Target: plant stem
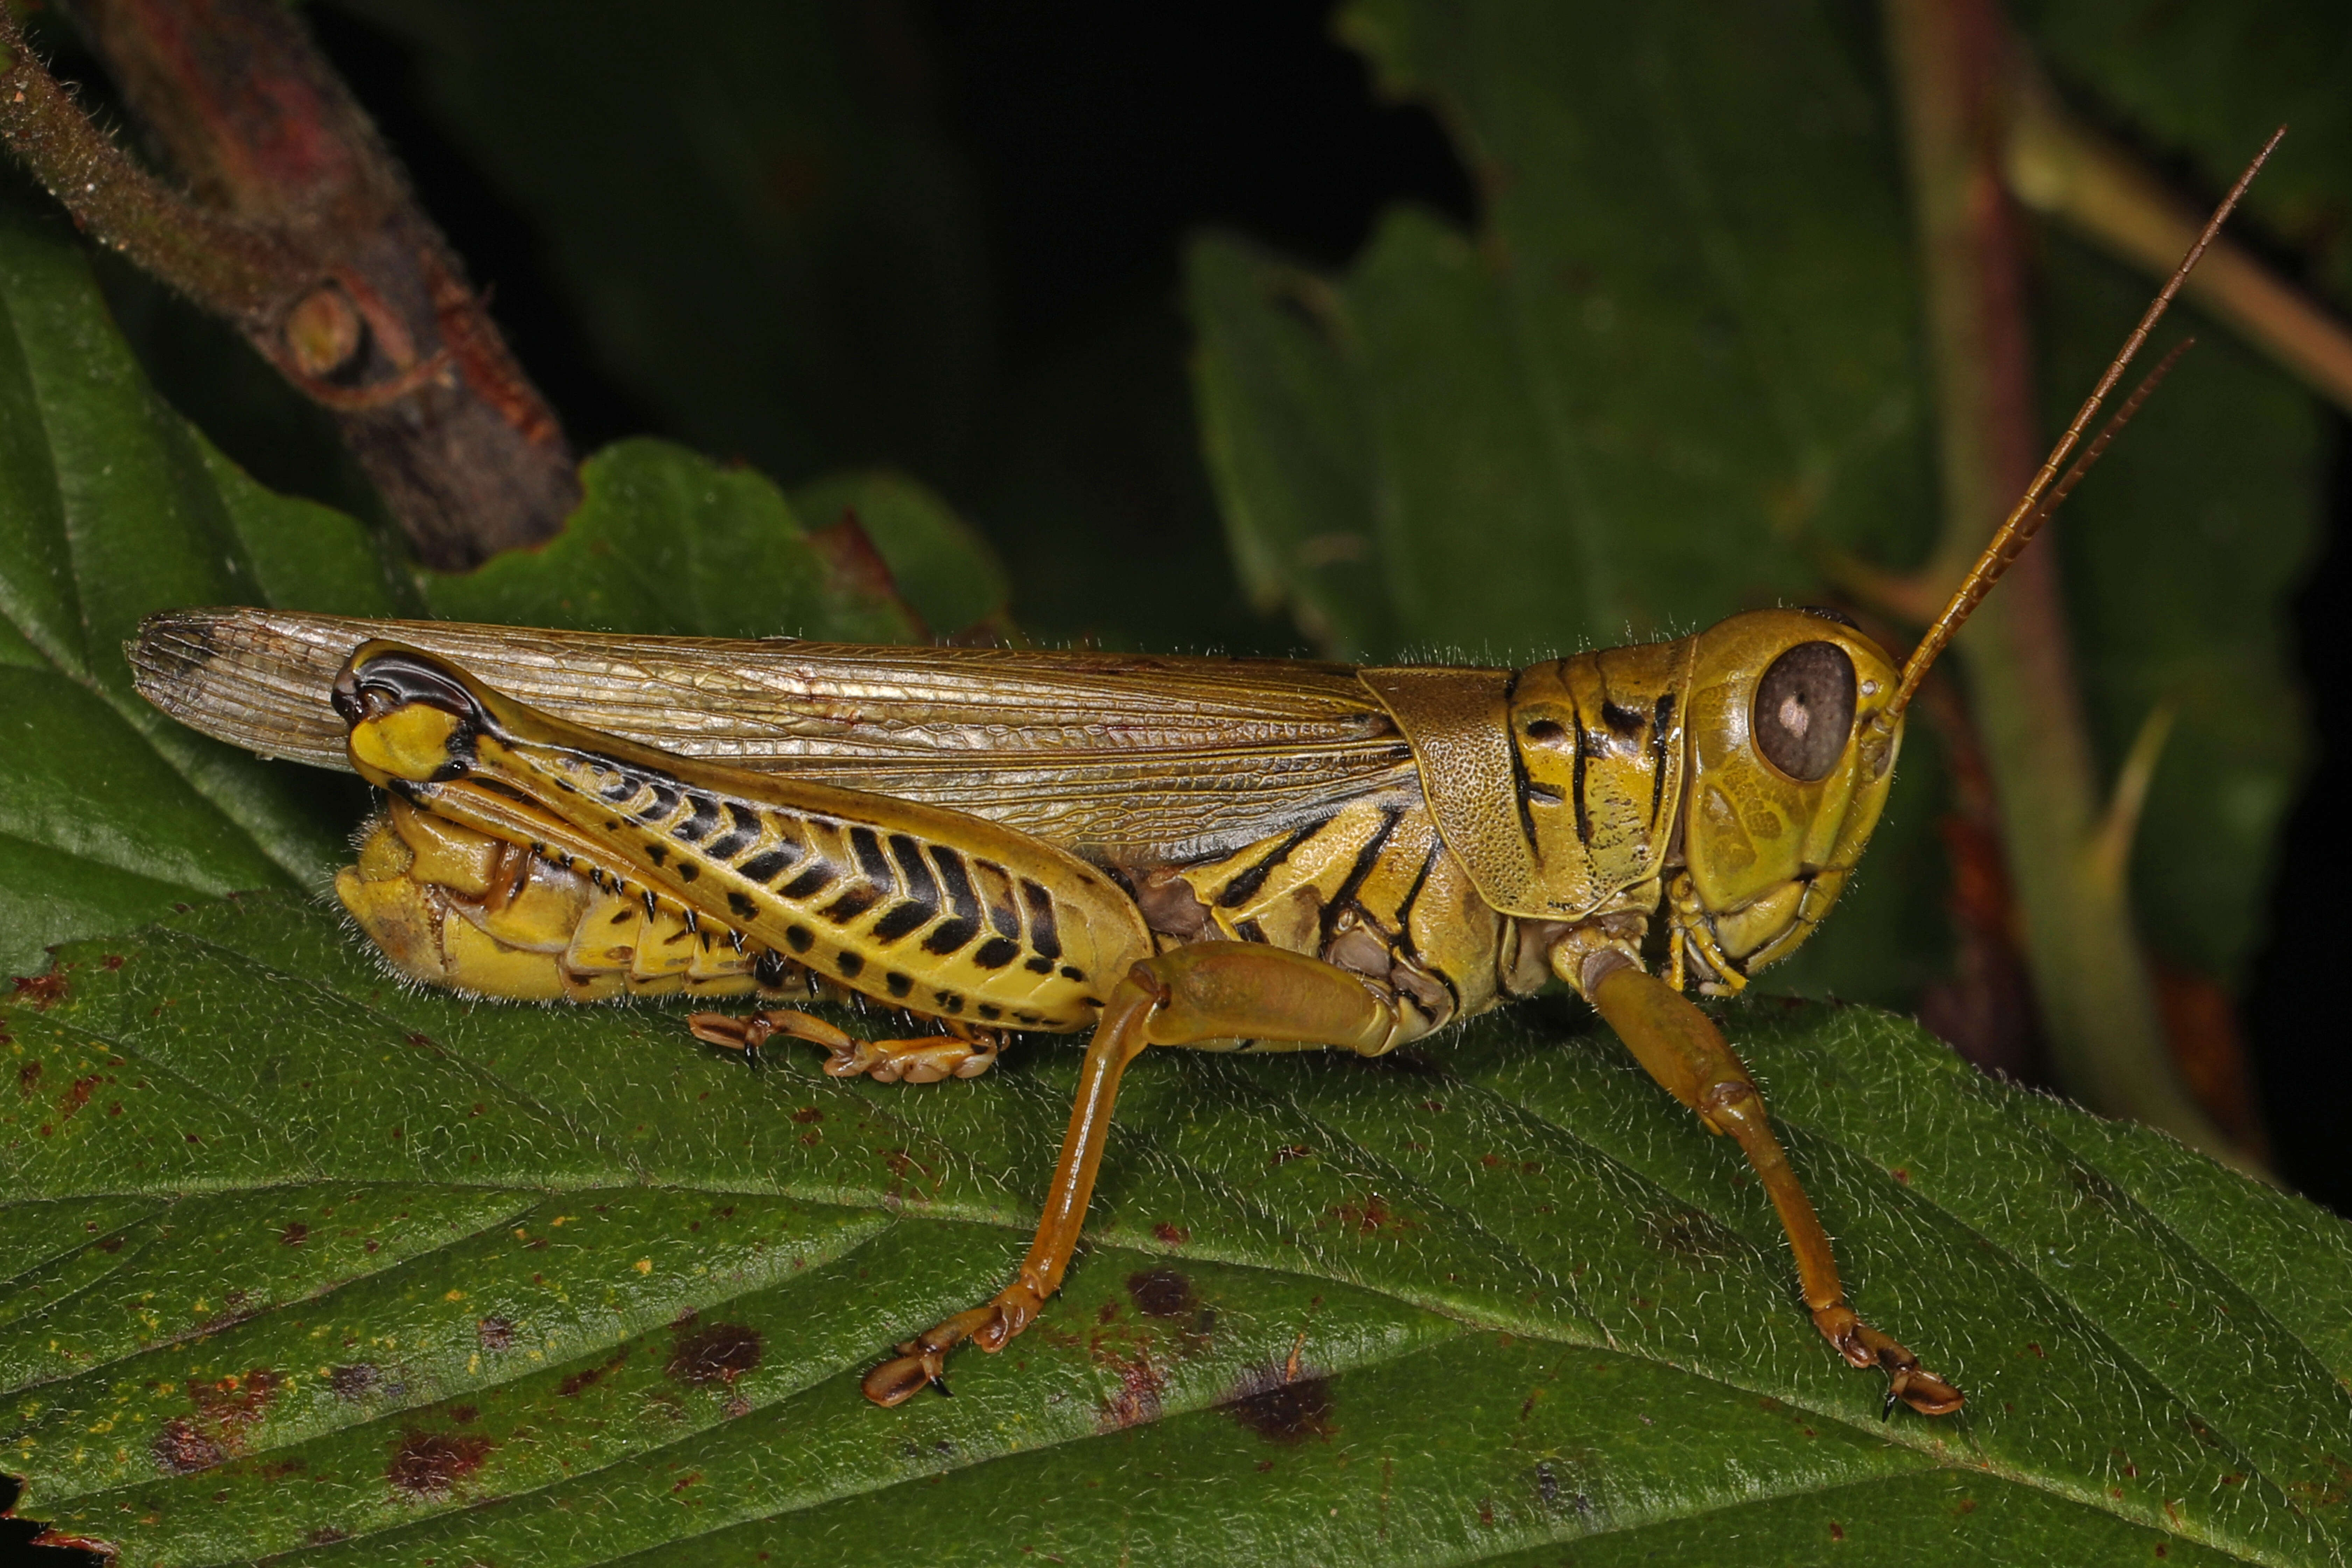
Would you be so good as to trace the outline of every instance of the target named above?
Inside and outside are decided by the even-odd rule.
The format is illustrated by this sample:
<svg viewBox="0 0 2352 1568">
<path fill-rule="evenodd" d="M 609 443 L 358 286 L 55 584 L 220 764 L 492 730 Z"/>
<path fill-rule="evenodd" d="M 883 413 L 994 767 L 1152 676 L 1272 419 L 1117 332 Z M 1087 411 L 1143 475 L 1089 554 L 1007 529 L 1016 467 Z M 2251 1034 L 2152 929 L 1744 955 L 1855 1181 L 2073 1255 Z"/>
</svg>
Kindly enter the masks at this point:
<svg viewBox="0 0 2352 1568">
<path fill-rule="evenodd" d="M 2235 1163 L 2248 1163 L 2188 1094 L 2173 1068 L 2149 972 L 2135 934 L 2125 889 L 2093 871 L 2099 793 L 2059 589 L 2057 556 L 2045 545 L 2025 552 L 1959 637 L 1977 725 L 2000 806 L 2007 860 L 2017 895 L 2026 952 L 2060 1085 L 2096 1109 L 2147 1122 Z M 2000 132 L 2007 31 L 1991 0 L 1885 0 L 1886 38 L 1904 120 L 1937 388 L 1944 526 L 1927 579 L 1956 582 L 2032 477 L 2042 454 L 2033 400 L 2021 226 L 2002 184 Z"/>
<path fill-rule="evenodd" d="M 5 9 L 0 9 L 0 136 L 88 232 L 237 329 L 299 392 L 334 413 L 344 440 L 427 565 L 465 568 L 502 549 L 543 542 L 559 531 L 580 495 L 574 462 L 553 414 L 517 365 L 445 239 L 415 203 L 401 170 L 358 105 L 281 0 L 83 0 L 74 13 L 132 110 L 196 193 L 174 192 L 127 159 L 46 71 Z"/>
<path fill-rule="evenodd" d="M 2002 160 L 2009 186 L 2019 199 L 2127 263 L 2158 278 L 2168 277 L 2200 230 L 2203 216 L 2183 203 L 2127 153 L 2090 131 L 2070 114 L 2042 74 L 2021 59 L 2011 70 L 2005 94 Z M 2215 241 L 2184 286 L 2184 293 L 2298 379 L 2341 407 L 2352 411 L 2352 330 L 2226 237 Z"/>
</svg>

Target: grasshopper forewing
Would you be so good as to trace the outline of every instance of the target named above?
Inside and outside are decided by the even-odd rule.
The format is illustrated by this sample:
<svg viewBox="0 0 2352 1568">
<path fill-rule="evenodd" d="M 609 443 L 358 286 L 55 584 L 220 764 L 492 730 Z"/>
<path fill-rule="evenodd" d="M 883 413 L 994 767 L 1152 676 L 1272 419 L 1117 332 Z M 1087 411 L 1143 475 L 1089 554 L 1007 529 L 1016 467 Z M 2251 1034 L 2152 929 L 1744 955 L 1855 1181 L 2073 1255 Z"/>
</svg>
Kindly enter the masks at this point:
<svg viewBox="0 0 2352 1568">
<path fill-rule="evenodd" d="M 944 1357 L 964 1340 L 999 1350 L 1056 1290 L 1078 1238 L 1123 1068 L 1145 1047 L 1391 1049 L 1559 980 L 1587 998 L 1663 1088 L 1741 1146 L 1782 1218 L 1814 1322 L 1848 1362 L 1888 1374 L 1887 1402 L 1940 1415 L 1963 1396 L 1847 1304 L 1828 1240 L 1738 1057 L 1685 991 L 1727 995 L 1801 943 L 1838 899 L 1885 805 L 1908 701 L 1936 655 L 2148 389 L 2144 384 L 2062 480 L 2058 470 L 2254 171 L 2248 169 L 1922 645 L 1904 666 L 1832 611 L 1751 611 L 1696 636 L 1503 670 L 621 637 L 222 608 L 153 616 L 131 651 L 142 690 L 167 713 L 256 752 L 358 771 L 389 797 L 337 892 L 393 964 L 415 979 L 492 997 L 589 1000 L 627 994 L 757 999 L 856 993 L 931 1022 L 920 1037 L 863 1042 L 785 1005 L 691 1019 L 700 1038 L 749 1051 L 780 1033 L 828 1047 L 828 1070 L 921 1081 L 984 1071 L 1008 1030 L 1089 1032 L 1079 1090 L 1036 1237 L 1014 1280 L 992 1300 L 908 1342 L 865 1379 L 868 1397 L 891 1405 L 941 1380 Z"/>
</svg>

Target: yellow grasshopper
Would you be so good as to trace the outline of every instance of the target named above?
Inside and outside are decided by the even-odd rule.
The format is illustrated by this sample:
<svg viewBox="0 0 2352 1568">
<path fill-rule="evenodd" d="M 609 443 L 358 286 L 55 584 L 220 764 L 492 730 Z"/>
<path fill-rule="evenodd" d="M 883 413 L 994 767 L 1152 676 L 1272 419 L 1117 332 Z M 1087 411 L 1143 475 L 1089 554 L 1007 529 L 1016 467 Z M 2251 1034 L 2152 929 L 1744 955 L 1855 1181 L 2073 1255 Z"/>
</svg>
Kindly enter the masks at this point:
<svg viewBox="0 0 2352 1568">
<path fill-rule="evenodd" d="M 1075 1106 L 1034 1243 L 1006 1289 L 903 1344 L 864 1379 L 866 1396 L 887 1406 L 941 1380 L 944 1357 L 965 1340 L 1001 1350 L 1057 1289 L 1079 1237 L 1123 1069 L 1144 1047 L 1386 1051 L 1559 980 L 1591 1002 L 1643 1067 L 1711 1130 L 1737 1139 L 1780 1213 L 1815 1324 L 1846 1361 L 1889 1374 L 1888 1402 L 1942 1415 L 1964 1396 L 1848 1305 L 1828 1240 L 1739 1058 L 1685 990 L 1727 995 L 1803 942 L 1840 896 L 1886 802 L 1907 703 L 1949 638 L 2165 370 L 2158 366 L 2061 480 L 2059 470 L 2262 160 L 2233 189 L 1922 643 L 1902 666 L 1833 611 L 1762 609 L 1678 640 L 1582 654 L 1517 670 L 625 637 L 222 609 L 152 616 L 131 651 L 142 693 L 171 715 L 257 752 L 355 770 L 390 796 L 336 887 L 344 906 L 403 974 L 486 997 L 589 1001 L 630 994 L 784 1000 L 847 991 L 936 1023 L 924 1037 L 865 1042 L 784 1005 L 689 1020 L 698 1037 L 751 1053 L 779 1034 L 827 1047 L 829 1071 L 921 1082 L 985 1071 L 1007 1031 L 1091 1032 Z"/>
</svg>

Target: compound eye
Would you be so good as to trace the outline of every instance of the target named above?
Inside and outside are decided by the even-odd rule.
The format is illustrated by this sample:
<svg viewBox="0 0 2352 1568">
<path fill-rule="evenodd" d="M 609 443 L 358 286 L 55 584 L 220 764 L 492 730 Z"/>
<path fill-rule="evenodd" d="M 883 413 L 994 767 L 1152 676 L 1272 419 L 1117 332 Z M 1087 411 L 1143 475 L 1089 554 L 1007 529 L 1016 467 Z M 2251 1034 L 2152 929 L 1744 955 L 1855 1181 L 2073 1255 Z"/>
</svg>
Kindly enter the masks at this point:
<svg viewBox="0 0 2352 1568">
<path fill-rule="evenodd" d="M 1757 747 L 1775 768 L 1794 780 L 1809 783 L 1826 778 L 1844 752 L 1853 720 L 1856 700 L 1856 675 L 1850 655 L 1835 643 L 1818 641 L 1798 645 L 1773 661 L 1758 686 L 1750 727 Z"/>
</svg>

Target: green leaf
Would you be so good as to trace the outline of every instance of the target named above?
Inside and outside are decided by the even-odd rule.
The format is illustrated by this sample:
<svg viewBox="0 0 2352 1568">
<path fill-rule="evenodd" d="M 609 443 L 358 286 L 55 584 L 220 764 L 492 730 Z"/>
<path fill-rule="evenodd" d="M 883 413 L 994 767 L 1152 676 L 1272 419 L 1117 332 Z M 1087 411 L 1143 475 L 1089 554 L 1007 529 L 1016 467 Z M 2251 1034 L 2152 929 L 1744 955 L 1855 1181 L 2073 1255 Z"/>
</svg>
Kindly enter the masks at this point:
<svg viewBox="0 0 2352 1568">
<path fill-rule="evenodd" d="M 284 1552 L 310 1562 L 994 1561 L 1024 1551 L 1076 1561 L 1550 1562 L 1569 1541 L 1581 1561 L 1865 1562 L 2340 1562 L 2352 1401 L 2352 1230 L 2143 1131 L 2101 1121 L 1979 1077 L 1906 1023 L 1864 1009 L 1763 1001 L 1723 1009 L 1839 1242 L 1855 1300 L 1969 1392 L 1955 1418 L 1879 1417 L 1880 1383 L 1837 1362 L 1798 1308 L 1776 1220 L 1740 1162 L 1565 1005 L 1534 1004 L 1390 1060 L 1150 1053 L 1131 1069 L 1079 1266 L 1039 1323 L 1003 1354 L 955 1362 L 952 1397 L 877 1410 L 856 1385 L 887 1344 L 992 1291 L 1019 1257 L 1050 1171 L 1076 1074 L 1071 1045 L 1033 1037 L 983 1079 L 919 1088 L 835 1080 L 789 1054 L 757 1073 L 690 1042 L 675 1010 L 475 1005 L 393 983 L 318 904 L 275 893 L 204 906 L 131 937 L 65 948 L 50 980 L 0 1010 L 0 1455 L 27 1483 L 21 1510 L 147 1563 L 205 1563 Z"/>
<path fill-rule="evenodd" d="M 843 641 L 905 641 L 914 626 L 897 600 L 839 580 L 826 556 L 812 546 L 782 490 L 755 470 L 723 466 L 666 441 L 640 438 L 617 443 L 582 465 L 585 500 L 558 538 L 535 551 L 509 552 L 465 575 L 434 575 L 426 587 L 435 614 L 445 618 L 507 625 L 724 637 L 800 636 Z"/>
<path fill-rule="evenodd" d="M 147 921 L 192 898 L 307 880 L 338 854 L 360 794 L 262 763 L 165 721 L 135 695 L 121 647 L 142 615 L 163 606 L 214 603 L 291 603 L 361 614 L 396 614 L 407 603 L 375 543 L 359 525 L 322 508 L 264 492 L 146 389 L 65 226 L 0 203 L 0 973 L 31 973 L 49 942 Z"/>
<path fill-rule="evenodd" d="M 1758 604 L 1821 602 L 1825 548 L 1900 572 L 1919 563 L 1937 507 L 1913 237 L 1877 40 L 1825 0 L 1603 9 L 1356 0 L 1340 20 L 1388 92 L 1435 105 L 1486 190 L 1485 224 L 1470 236 L 1418 209 L 1393 210 L 1346 275 L 1324 279 L 1223 236 L 1198 240 L 1187 268 L 1205 450 L 1244 580 L 1262 603 L 1288 599 L 1307 630 L 1340 654 L 1386 658 L 1404 650 L 1506 662 L 1694 630 Z M 2206 340 L 2079 492 L 2058 528 L 2094 738 L 2109 777 L 2158 701 L 2177 702 L 2182 723 L 2146 816 L 2134 885 L 2143 928 L 2163 955 L 2195 971 L 2234 977 L 2255 942 L 2277 835 L 2306 746 L 2282 610 L 2312 547 L 2326 490 L 2322 417 L 2308 395 L 2204 321 L 2181 323 Z M 1853 901 L 1771 984 L 1912 1005 L 1948 945 L 1942 858 L 1931 830 L 1945 795 L 1920 723 Z M 2054 422 L 2074 411 L 2152 287 L 2053 244 L 2042 327 L 2044 408 Z M 2257 58 L 2297 35 L 2221 14 L 2153 17 L 2178 47 L 2157 69 L 2130 0 L 2048 0 L 2049 26 L 2078 44 L 2105 26 L 2105 44 L 2067 57 L 2116 67 L 2126 55 L 2178 89 L 2209 79 L 2201 39 Z M 2305 170 L 2343 161 L 2340 104 L 2322 114 Z M 2206 153 L 2214 121 L 2182 110 L 2159 127 L 2197 125 Z M 2130 104 L 2163 98 L 2133 78 Z"/>
</svg>

